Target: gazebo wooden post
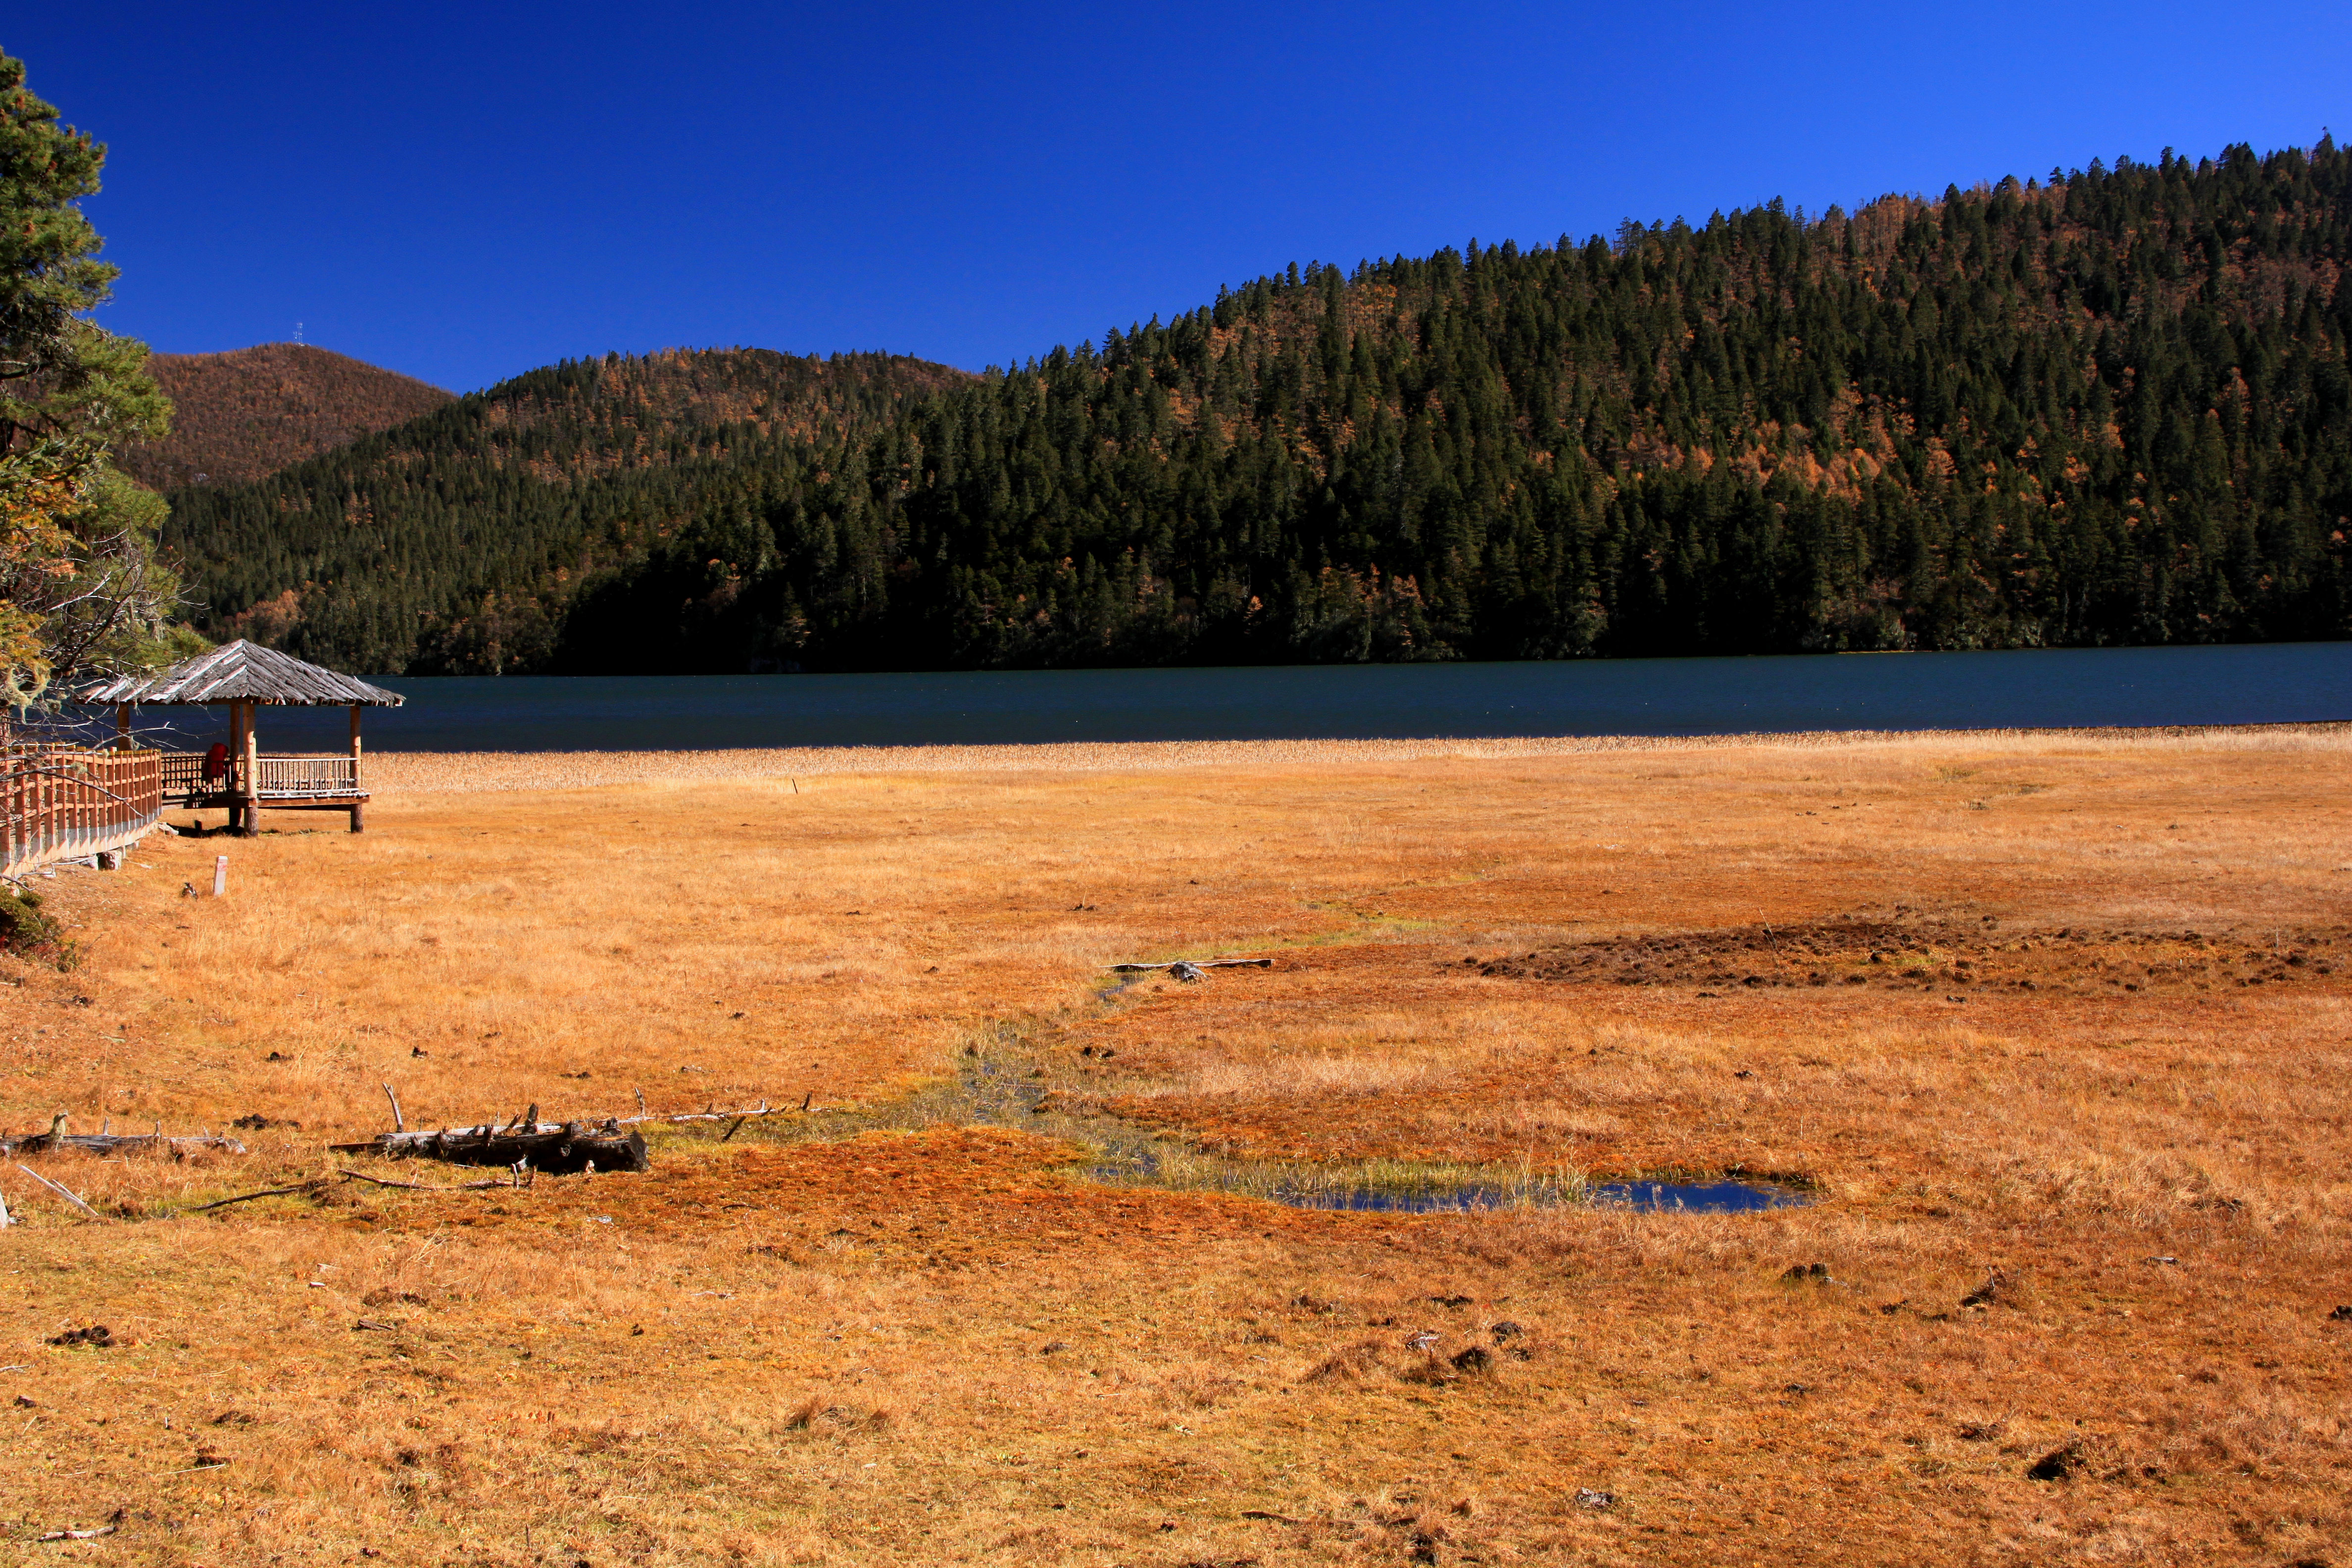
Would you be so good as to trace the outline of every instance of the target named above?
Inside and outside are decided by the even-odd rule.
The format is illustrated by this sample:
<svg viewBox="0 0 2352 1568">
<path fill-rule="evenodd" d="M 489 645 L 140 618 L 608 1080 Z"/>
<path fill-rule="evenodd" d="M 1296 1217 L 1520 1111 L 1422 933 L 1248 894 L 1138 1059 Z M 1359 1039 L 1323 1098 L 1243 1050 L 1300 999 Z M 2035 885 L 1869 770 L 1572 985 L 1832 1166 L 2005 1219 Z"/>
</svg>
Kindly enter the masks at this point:
<svg viewBox="0 0 2352 1568">
<path fill-rule="evenodd" d="M 131 734 L 131 704 L 119 702 L 116 707 L 117 750 L 127 750 L 133 748 Z"/>
<path fill-rule="evenodd" d="M 231 730 L 225 776 L 221 782 L 223 794 L 226 800 L 227 826 L 232 834 L 240 831 L 243 825 L 242 795 L 238 775 L 245 753 L 245 704 L 240 700 L 233 700 L 228 704 Z"/>
<path fill-rule="evenodd" d="M 244 704 L 245 719 L 242 747 L 243 773 L 242 784 L 245 805 L 244 834 L 249 836 L 258 832 L 258 783 L 256 703 L 248 701 Z"/>
<path fill-rule="evenodd" d="M 350 706 L 350 751 L 352 762 L 352 787 L 354 795 L 362 791 L 362 706 L 356 703 Z M 349 832 L 355 834 L 364 832 L 363 804 L 355 803 L 349 809 Z"/>
</svg>

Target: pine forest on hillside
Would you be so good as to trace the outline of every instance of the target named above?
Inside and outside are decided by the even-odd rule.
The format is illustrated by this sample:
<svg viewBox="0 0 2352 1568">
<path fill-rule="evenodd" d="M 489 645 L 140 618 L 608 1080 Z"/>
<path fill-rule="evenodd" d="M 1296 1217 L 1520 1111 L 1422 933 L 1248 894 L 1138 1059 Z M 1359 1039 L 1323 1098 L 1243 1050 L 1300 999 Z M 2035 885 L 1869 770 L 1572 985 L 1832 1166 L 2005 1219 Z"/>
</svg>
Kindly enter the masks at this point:
<svg viewBox="0 0 2352 1568">
<path fill-rule="evenodd" d="M 807 361 L 738 350 L 545 369 L 251 485 L 176 490 L 172 531 L 215 635 L 245 632 L 342 668 L 391 671 L 673 671 L 1558 657 L 2326 638 L 2352 633 L 2346 540 L 2352 512 L 2352 291 L 2338 285 L 2352 237 L 2352 156 L 2326 140 L 2314 150 L 2133 163 L 1806 217 L 1772 206 L 1521 251 L 1515 245 L 1264 278 L 1194 311 L 983 378 L 883 355 Z"/>
</svg>

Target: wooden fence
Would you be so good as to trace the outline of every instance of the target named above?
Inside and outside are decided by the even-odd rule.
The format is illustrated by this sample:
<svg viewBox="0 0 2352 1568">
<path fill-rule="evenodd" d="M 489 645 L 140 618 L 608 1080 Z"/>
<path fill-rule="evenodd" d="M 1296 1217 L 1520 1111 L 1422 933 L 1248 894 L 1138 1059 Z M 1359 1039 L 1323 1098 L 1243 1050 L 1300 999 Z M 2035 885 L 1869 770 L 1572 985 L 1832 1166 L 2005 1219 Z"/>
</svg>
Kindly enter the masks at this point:
<svg viewBox="0 0 2352 1568">
<path fill-rule="evenodd" d="M 155 826 L 163 812 L 163 778 L 160 754 L 152 751 L 96 750 L 67 746 L 19 746 L 0 758 L 0 875 L 16 876 L 53 862 L 126 848 Z"/>
</svg>

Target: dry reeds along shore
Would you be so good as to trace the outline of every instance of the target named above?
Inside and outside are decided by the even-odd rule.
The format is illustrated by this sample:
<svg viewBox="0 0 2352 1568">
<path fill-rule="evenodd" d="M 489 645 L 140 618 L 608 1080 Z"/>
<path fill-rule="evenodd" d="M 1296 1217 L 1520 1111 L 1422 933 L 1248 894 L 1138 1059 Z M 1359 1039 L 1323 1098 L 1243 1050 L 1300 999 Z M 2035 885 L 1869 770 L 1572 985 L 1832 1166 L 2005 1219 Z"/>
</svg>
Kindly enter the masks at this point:
<svg viewBox="0 0 2352 1568">
<path fill-rule="evenodd" d="M 7 1537 L 25 1552 L 109 1562 L 646 1563 L 2300 1563 L 2352 1561 L 2352 919 L 2344 730 L 1759 739 L 1738 742 L 1369 743 L 378 759 L 369 834 L 287 831 L 234 843 L 229 898 L 183 897 L 222 843 L 152 838 L 125 873 L 45 881 L 84 956 L 73 972 L 2 960 L 0 1124 L 236 1131 L 247 1154 L 25 1160 L 107 1216 L 92 1222 L 0 1163 L 15 1227 L 0 1232 Z M 1114 1127 L 1215 1170 L 1450 1165 L 1579 1178 L 1741 1170 L 1805 1179 L 1817 1202 L 1754 1215 L 1647 1214 L 1567 1207 L 1439 1218 L 1307 1211 L 1243 1195 L 1092 1181 L 1083 1139 Z M 383 1130 L 388 1081 L 414 1126 L 772 1102 L 811 1114 L 653 1130 L 653 1171 L 437 1193 L 340 1181 L 323 1147 Z M 1013 1082 L 1042 1108 L 1020 1126 L 964 1125 L 958 1083 Z M 1274 965 L 1113 987 L 1111 963 L 1265 955 Z M 455 1182 L 430 1166 L 367 1163 L 380 1178 Z M 198 1214 L 195 1205 L 271 1186 L 296 1191 Z"/>
</svg>

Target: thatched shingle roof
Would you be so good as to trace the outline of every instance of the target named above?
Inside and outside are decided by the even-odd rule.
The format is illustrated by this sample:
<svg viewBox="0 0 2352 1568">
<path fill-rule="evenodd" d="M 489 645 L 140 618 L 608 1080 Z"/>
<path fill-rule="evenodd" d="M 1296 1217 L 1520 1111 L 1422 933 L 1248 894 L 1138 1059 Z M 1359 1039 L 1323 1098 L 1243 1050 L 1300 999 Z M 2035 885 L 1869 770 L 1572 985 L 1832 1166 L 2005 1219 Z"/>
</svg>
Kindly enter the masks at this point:
<svg viewBox="0 0 2352 1568">
<path fill-rule="evenodd" d="M 77 700 L 90 704 L 205 705 L 243 701 L 277 706 L 401 706 L 405 698 L 347 676 L 296 659 L 281 652 L 240 639 L 152 675 L 123 677 L 80 691 Z"/>
</svg>

